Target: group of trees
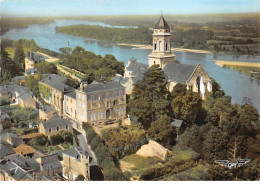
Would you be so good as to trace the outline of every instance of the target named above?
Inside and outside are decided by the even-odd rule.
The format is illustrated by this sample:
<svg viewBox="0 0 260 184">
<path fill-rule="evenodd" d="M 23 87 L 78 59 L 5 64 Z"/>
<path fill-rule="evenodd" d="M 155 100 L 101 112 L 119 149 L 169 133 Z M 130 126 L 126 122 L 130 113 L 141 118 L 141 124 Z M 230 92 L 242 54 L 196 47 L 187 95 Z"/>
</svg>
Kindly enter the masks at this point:
<svg viewBox="0 0 260 184">
<path fill-rule="evenodd" d="M 151 44 L 152 42 L 152 36 L 151 38 L 152 31 L 149 30 L 149 27 L 144 26 L 140 26 L 137 28 L 121 28 L 105 27 L 101 26 L 85 25 L 73 25 L 69 26 L 59 27 L 55 30 L 62 33 L 69 34 L 77 36 L 81 36 L 87 38 L 91 38 L 109 42 L 125 43 L 136 44 Z"/>
<path fill-rule="evenodd" d="M 167 83 L 162 70 L 158 65 L 154 65 L 144 74 L 144 78 L 136 83 L 130 98 L 128 106 L 129 112 L 131 116 L 137 117 L 137 119 L 143 126 L 147 131 L 147 136 L 157 141 L 165 146 L 173 146 L 175 142 L 176 134 L 175 130 L 171 124 L 174 118 L 183 119 L 189 126 L 197 122 L 201 115 L 203 111 L 202 105 L 202 101 L 197 93 L 191 91 L 187 91 L 185 86 L 180 84 L 176 85 L 172 93 L 169 92 L 166 87 Z"/>
<path fill-rule="evenodd" d="M 184 120 L 184 132 L 180 137 L 177 147 L 182 150 L 191 149 L 199 153 L 201 158 L 211 164 L 216 160 L 221 159 L 227 159 L 246 158 L 251 158 L 252 169 L 247 168 L 248 176 L 252 178 L 257 169 L 259 169 L 260 156 L 258 147 L 259 145 L 259 128 L 260 126 L 258 110 L 249 103 L 243 105 L 231 104 L 231 96 L 227 96 L 214 79 L 212 79 L 213 91 L 207 97 L 205 101 L 202 101 L 198 94 L 186 89 L 186 85 L 178 84 L 173 88 L 173 92 L 169 93 L 166 89 L 166 82 L 162 71 L 158 66 L 154 65 L 146 72 L 143 79 L 137 82 L 130 98 L 129 104 L 129 114 L 137 118 L 137 119 L 147 131 L 147 136 L 167 147 L 171 148 L 175 143 L 176 134 L 171 124 L 173 118 Z M 215 179 L 220 176 L 216 174 L 216 166 L 211 168 L 210 173 L 215 173 L 212 177 Z M 259 173 L 255 178 L 259 177 Z"/>
<path fill-rule="evenodd" d="M 18 55 L 22 53 L 20 52 L 21 46 L 17 47 L 17 48 L 15 51 L 15 55 L 14 59 L 16 60 L 11 59 L 9 54 L 8 54 L 5 49 L 1 44 L 1 60 L 0 64 L 1 72 L 0 80 L 1 84 L 5 84 L 9 83 L 12 78 L 22 73 L 22 70 L 21 63 L 24 63 L 24 54 L 22 55 Z"/>
<path fill-rule="evenodd" d="M 133 126 L 125 127 L 121 127 L 104 130 L 103 137 L 103 138 L 106 144 L 110 150 L 113 156 L 114 156 L 119 159 L 127 155 L 133 154 L 134 153 L 139 150 L 141 146 L 148 143 L 145 132 L 144 130 L 139 128 L 132 125 Z"/>
<path fill-rule="evenodd" d="M 66 54 L 67 57 L 64 60 L 63 65 L 77 70 L 86 74 L 85 75 L 84 79 L 82 80 L 90 83 L 94 80 L 95 80 L 99 81 L 102 75 L 106 81 L 110 80 L 113 75 L 114 77 L 116 73 L 123 74 L 124 72 L 124 62 L 120 62 L 116 60 L 116 58 L 112 55 L 106 55 L 103 57 L 99 55 L 96 55 L 92 52 L 87 51 L 83 48 L 79 46 L 77 46 L 72 52 L 71 54 Z M 69 53 L 71 52 L 67 52 L 65 53 Z"/>
<path fill-rule="evenodd" d="M 126 180 L 126 178 L 119 167 L 117 159 L 112 156 L 108 148 L 100 137 L 95 131 L 91 125 L 87 123 L 83 123 L 83 128 L 85 131 L 88 143 L 91 147 L 92 150 L 94 151 L 97 158 L 99 164 L 102 168 L 102 171 L 104 175 L 104 180 L 109 181 L 109 180 L 116 181 L 122 181 Z"/>
</svg>

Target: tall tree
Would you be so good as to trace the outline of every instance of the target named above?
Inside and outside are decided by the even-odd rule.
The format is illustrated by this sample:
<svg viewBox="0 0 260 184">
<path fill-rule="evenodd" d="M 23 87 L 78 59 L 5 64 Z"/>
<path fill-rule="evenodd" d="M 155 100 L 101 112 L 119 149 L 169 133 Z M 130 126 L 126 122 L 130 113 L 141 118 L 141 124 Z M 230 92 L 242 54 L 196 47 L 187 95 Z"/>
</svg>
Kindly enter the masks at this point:
<svg viewBox="0 0 260 184">
<path fill-rule="evenodd" d="M 1 58 L 0 62 L 1 74 L 0 82 L 2 83 L 6 83 L 12 78 L 18 75 L 20 75 L 19 66 L 11 59 L 9 55 L 5 50 L 5 48 L 1 46 Z"/>
<path fill-rule="evenodd" d="M 25 54 L 23 50 L 23 48 L 21 44 L 17 44 L 17 47 L 16 47 L 14 56 L 13 61 L 19 65 L 21 70 L 24 70 L 25 62 Z"/>
<path fill-rule="evenodd" d="M 153 65 L 145 74 L 143 80 L 139 80 L 136 84 L 134 88 L 132 93 L 132 97 L 129 102 L 129 107 L 130 111 L 129 114 L 137 117 L 139 121 L 143 124 L 144 128 L 149 128 L 152 122 L 158 120 L 162 114 L 163 115 L 172 116 L 170 105 L 170 94 L 167 90 L 166 85 L 167 83 L 162 70 L 158 65 Z"/>
</svg>

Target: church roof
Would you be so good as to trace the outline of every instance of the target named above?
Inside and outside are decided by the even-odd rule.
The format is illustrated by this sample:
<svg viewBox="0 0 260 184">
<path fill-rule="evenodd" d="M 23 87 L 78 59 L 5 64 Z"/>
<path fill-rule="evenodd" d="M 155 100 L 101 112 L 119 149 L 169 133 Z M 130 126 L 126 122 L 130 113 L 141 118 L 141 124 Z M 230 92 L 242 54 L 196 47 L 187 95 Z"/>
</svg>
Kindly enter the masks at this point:
<svg viewBox="0 0 260 184">
<path fill-rule="evenodd" d="M 193 73 L 196 68 L 196 65 L 192 65 L 176 63 L 168 63 L 163 69 L 164 73 L 166 74 L 168 82 L 169 81 L 174 81 L 174 82 L 186 84 L 187 80 L 189 80 L 189 79 Z"/>
<path fill-rule="evenodd" d="M 155 26 L 154 29 L 170 29 L 170 27 L 162 15 L 159 20 Z"/>
<path fill-rule="evenodd" d="M 131 71 L 132 73 L 131 75 L 135 77 L 142 76 L 143 76 L 145 72 L 149 69 L 149 66 L 146 64 L 141 63 L 137 61 L 130 61 L 127 67 L 126 68 L 127 71 Z"/>
</svg>

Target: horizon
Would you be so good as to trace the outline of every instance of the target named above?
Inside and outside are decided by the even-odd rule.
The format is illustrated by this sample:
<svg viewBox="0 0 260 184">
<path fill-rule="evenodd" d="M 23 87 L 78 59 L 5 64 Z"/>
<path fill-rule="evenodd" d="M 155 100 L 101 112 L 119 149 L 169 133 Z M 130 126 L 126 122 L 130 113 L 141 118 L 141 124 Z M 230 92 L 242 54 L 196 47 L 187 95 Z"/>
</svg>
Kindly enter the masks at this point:
<svg viewBox="0 0 260 184">
<path fill-rule="evenodd" d="M 39 17 L 49 17 L 72 16 L 111 16 L 130 15 L 160 15 L 162 10 L 164 15 L 196 15 L 219 14 L 235 14 L 256 13 L 260 13 L 260 1 L 258 0 L 210 0 L 197 0 L 195 4 L 193 0 L 177 0 L 173 1 L 169 0 L 163 0 L 159 2 L 155 0 L 129 0 L 125 1 L 119 0 L 98 0 L 94 1 L 88 0 L 56 0 L 54 1 L 48 0 L 1 0 L 1 16 L 8 16 L 12 17 L 19 16 L 26 17 L 30 16 Z"/>
</svg>

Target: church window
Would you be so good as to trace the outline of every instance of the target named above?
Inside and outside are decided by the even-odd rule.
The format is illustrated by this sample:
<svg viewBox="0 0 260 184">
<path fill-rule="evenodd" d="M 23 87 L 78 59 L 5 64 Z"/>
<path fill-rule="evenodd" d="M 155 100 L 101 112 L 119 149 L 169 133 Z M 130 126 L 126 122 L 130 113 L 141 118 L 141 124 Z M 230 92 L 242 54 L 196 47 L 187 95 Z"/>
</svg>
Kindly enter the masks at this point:
<svg viewBox="0 0 260 184">
<path fill-rule="evenodd" d="M 154 60 L 154 64 L 155 66 L 155 62 Z"/>
<path fill-rule="evenodd" d="M 166 41 L 165 50 L 168 51 L 168 41 Z"/>
<path fill-rule="evenodd" d="M 160 50 L 161 40 L 160 42 L 159 40 L 159 52 Z"/>
<path fill-rule="evenodd" d="M 157 41 L 155 39 L 154 44 L 154 50 L 158 49 L 157 48 Z"/>
</svg>

